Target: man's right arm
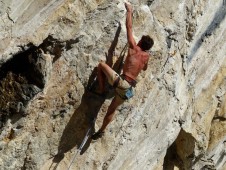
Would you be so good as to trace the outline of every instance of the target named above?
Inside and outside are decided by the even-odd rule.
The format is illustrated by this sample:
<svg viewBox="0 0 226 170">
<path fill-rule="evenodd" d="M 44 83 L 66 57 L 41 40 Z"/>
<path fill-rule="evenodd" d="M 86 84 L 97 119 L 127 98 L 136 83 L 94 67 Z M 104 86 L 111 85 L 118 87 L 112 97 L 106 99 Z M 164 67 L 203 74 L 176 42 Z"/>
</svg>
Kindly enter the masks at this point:
<svg viewBox="0 0 226 170">
<path fill-rule="evenodd" d="M 126 3 L 125 2 L 125 6 L 127 11 L 126 18 L 126 22 L 127 36 L 129 47 L 133 49 L 136 47 L 136 43 L 133 37 L 132 30 L 132 8 L 130 4 Z"/>
</svg>

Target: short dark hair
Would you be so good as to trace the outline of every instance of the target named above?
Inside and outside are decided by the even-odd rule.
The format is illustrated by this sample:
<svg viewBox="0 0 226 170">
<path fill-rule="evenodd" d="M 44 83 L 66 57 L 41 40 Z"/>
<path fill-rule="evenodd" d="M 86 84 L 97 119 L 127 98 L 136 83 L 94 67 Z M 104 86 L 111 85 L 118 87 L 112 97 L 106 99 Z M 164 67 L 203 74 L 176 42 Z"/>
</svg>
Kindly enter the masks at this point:
<svg viewBox="0 0 226 170">
<path fill-rule="evenodd" d="M 140 44 L 141 49 L 145 51 L 150 49 L 154 44 L 154 42 L 152 38 L 148 35 L 144 35 L 143 37 L 142 35 L 141 42 L 141 46 Z"/>
</svg>

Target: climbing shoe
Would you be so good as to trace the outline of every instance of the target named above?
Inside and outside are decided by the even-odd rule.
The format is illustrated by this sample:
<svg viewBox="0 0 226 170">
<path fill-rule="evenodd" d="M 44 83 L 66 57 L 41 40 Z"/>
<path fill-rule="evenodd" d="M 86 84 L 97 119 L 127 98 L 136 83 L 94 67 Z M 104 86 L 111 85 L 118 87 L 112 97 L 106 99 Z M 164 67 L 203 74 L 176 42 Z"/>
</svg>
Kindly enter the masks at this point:
<svg viewBox="0 0 226 170">
<path fill-rule="evenodd" d="M 104 135 L 104 132 L 100 131 L 97 132 L 92 135 L 92 139 L 95 140 L 99 139 L 100 138 Z"/>
</svg>

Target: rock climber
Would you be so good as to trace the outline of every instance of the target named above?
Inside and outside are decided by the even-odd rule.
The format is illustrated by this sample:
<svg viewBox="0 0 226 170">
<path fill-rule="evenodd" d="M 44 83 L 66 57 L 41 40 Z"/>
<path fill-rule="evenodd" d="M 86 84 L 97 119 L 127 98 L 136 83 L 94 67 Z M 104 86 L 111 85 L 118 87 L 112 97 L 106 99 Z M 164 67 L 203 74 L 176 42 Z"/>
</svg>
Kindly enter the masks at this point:
<svg viewBox="0 0 226 170">
<path fill-rule="evenodd" d="M 109 84 L 113 86 L 115 89 L 116 94 L 111 103 L 104 118 L 101 128 L 97 132 L 92 135 L 92 139 L 96 140 L 97 139 L 103 136 L 105 130 L 108 124 L 111 122 L 117 108 L 120 105 L 126 100 L 132 97 L 133 93 L 132 89 L 136 86 L 136 79 L 141 70 L 146 70 L 148 65 L 149 55 L 147 51 L 153 46 L 154 42 L 152 38 L 148 35 L 143 36 L 137 44 L 134 39 L 132 32 L 132 7 L 129 3 L 125 3 L 125 7 L 127 11 L 126 17 L 126 21 L 127 37 L 129 47 L 128 48 L 128 53 L 123 66 L 123 74 L 119 75 L 109 66 L 105 62 L 100 62 L 98 66 L 98 70 L 97 77 L 99 85 L 99 90 L 97 91 L 100 95 L 105 93 L 105 78 L 107 78 Z"/>
</svg>

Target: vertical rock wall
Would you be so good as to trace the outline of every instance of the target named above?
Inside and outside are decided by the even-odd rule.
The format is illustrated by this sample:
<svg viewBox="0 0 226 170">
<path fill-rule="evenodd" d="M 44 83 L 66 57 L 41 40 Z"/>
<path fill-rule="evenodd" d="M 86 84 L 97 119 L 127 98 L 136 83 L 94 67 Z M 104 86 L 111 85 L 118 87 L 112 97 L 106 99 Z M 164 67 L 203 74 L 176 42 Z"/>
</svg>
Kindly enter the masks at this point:
<svg viewBox="0 0 226 170">
<path fill-rule="evenodd" d="M 15 0 L 1 1 L 0 43 L 0 122 L 0 169 L 67 169 L 74 155 L 78 150 L 90 126 L 92 132 L 100 127 L 104 116 L 113 96 L 113 89 L 107 85 L 109 92 L 106 100 L 87 91 L 87 87 L 92 83 L 96 72 L 95 68 L 100 60 L 105 60 L 111 64 L 119 61 L 121 52 L 127 41 L 126 37 L 124 1 L 96 0 L 74 1 L 70 0 L 32 1 L 24 0 L 19 2 Z M 226 74 L 226 35 L 225 28 L 226 2 L 222 0 L 211 1 L 197 0 L 189 1 L 131 0 L 133 7 L 133 29 L 135 40 L 138 41 L 142 35 L 147 34 L 153 37 L 155 44 L 151 51 L 151 55 L 148 70 L 141 73 L 133 98 L 125 103 L 118 109 L 114 120 L 109 126 L 104 137 L 96 142 L 88 140 L 70 168 L 75 169 L 206 169 L 224 169 L 226 160 L 225 154 L 226 130 L 225 120 Z M 95 124 L 91 124 L 94 117 L 97 117 Z"/>
</svg>

